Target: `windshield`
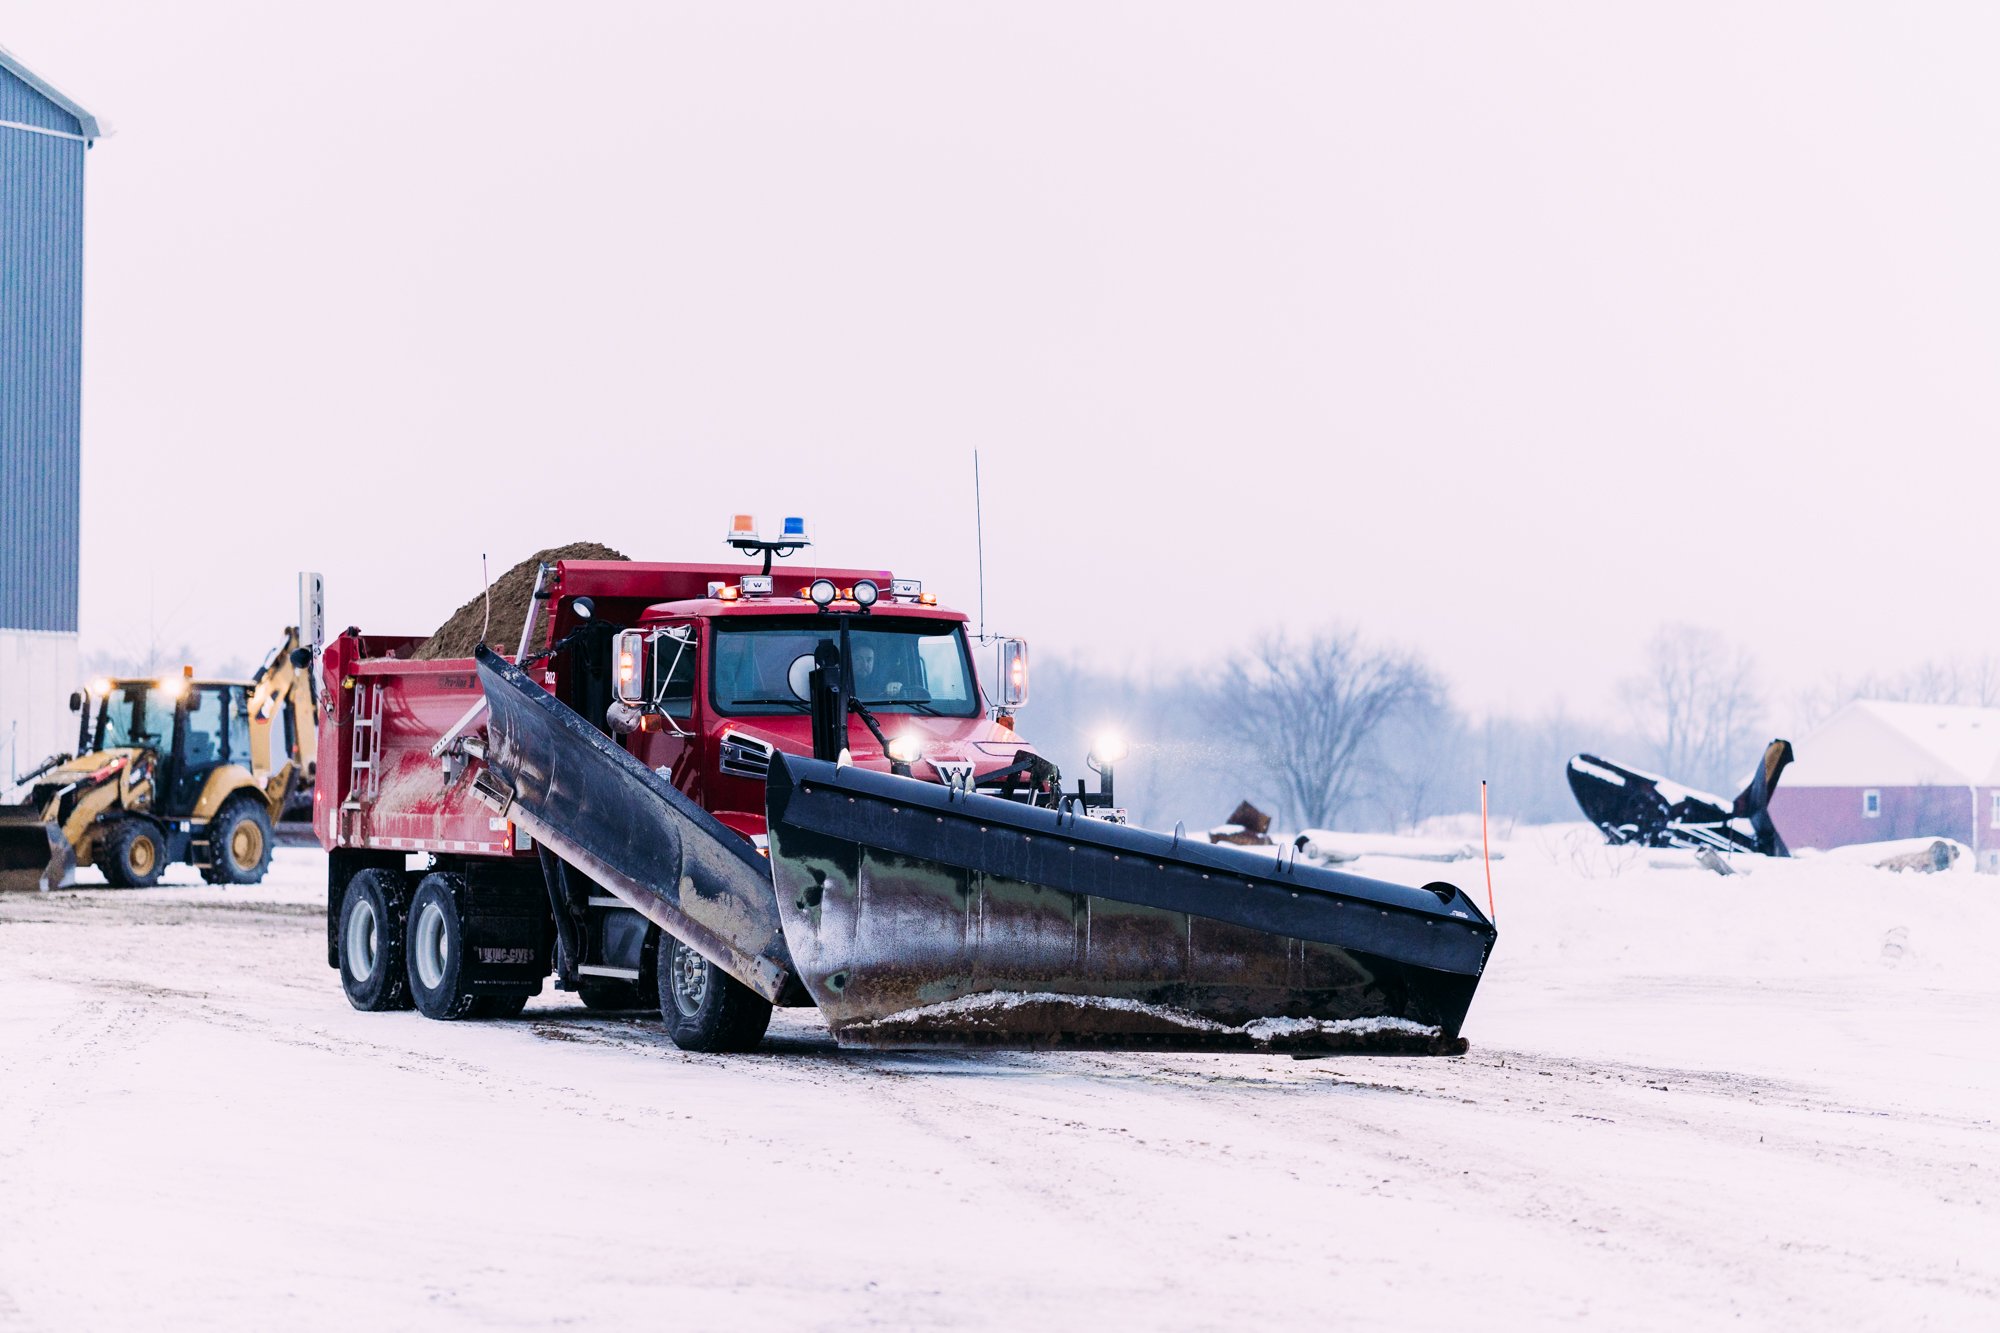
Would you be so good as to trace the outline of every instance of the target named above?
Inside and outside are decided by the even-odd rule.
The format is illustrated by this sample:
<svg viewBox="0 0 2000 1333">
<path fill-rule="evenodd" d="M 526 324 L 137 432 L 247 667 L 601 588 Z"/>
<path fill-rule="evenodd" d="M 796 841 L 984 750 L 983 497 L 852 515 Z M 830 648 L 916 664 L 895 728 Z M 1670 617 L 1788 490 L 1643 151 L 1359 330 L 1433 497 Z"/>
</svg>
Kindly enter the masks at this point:
<svg viewBox="0 0 2000 1333">
<path fill-rule="evenodd" d="M 114 686 L 103 699 L 99 713 L 96 748 L 105 749 L 141 745 L 161 745 L 170 729 L 173 705 L 170 700 L 160 699 L 154 708 L 148 709 L 148 684 L 144 681 Z"/>
<path fill-rule="evenodd" d="M 960 624 L 950 621 L 876 619 L 854 623 L 850 631 L 856 698 L 876 712 L 972 717 L 979 713 L 979 700 Z M 727 714 L 802 713 L 808 711 L 810 669 L 814 652 L 822 643 L 838 646 L 838 624 L 825 616 L 717 623 L 714 640 L 711 692 L 718 710 Z"/>
</svg>

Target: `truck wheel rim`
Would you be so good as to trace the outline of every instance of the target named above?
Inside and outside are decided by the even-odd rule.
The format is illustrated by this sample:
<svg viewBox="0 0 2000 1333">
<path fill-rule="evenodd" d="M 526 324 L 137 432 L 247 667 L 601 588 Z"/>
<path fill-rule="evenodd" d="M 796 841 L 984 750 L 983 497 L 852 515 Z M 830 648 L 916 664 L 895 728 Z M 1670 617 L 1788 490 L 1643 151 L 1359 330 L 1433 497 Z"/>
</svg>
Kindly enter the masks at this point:
<svg viewBox="0 0 2000 1333">
<path fill-rule="evenodd" d="M 692 1018 L 698 1016 L 705 1000 L 709 983 L 709 963 L 698 953 L 675 940 L 671 953 L 670 971 L 672 996 L 677 1011 L 686 1017 Z"/>
<path fill-rule="evenodd" d="M 230 854 L 237 866 L 252 867 L 260 861 L 263 849 L 263 840 L 261 831 L 253 821 L 247 819 L 238 823 L 231 834 L 229 846 Z"/>
<path fill-rule="evenodd" d="M 133 840 L 128 857 L 133 874 L 142 876 L 151 872 L 156 862 L 156 853 L 154 845 L 150 838 L 142 836 Z"/>
<path fill-rule="evenodd" d="M 436 990 L 442 985 L 448 960 L 449 941 L 443 911 L 436 902 L 426 902 L 420 912 L 413 943 L 415 960 L 419 978 L 427 990 Z"/>
<path fill-rule="evenodd" d="M 362 899 L 349 914 L 345 938 L 345 952 L 350 971 L 357 980 L 366 981 L 372 977 L 376 966 L 378 943 L 378 929 L 377 918 L 373 905 Z"/>
</svg>

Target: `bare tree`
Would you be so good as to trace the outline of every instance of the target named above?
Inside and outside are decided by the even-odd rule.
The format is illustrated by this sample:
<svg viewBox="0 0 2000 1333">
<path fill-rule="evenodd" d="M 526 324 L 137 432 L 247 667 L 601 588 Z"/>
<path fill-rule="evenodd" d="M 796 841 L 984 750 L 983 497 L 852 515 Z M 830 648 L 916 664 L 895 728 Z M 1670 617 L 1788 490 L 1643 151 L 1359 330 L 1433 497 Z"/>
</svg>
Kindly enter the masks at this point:
<svg viewBox="0 0 2000 1333">
<path fill-rule="evenodd" d="M 1655 759 L 1664 775 L 1701 786 L 1727 781 L 1734 766 L 1758 740 L 1753 729 L 1761 723 L 1765 709 L 1756 685 L 1754 664 L 1747 651 L 1712 630 L 1683 624 L 1662 627 L 1648 644 L 1645 670 L 1625 683 L 1625 693 L 1655 751 Z"/>
<path fill-rule="evenodd" d="M 1889 675 L 1868 674 L 1857 677 L 1832 674 L 1818 687 L 1801 693 L 1794 702 L 1798 722 L 1806 729 L 1817 725 L 1848 702 L 1862 699 L 1985 707 L 2000 707 L 2000 657 L 1989 654 L 1968 660 L 1957 657 L 1926 660 L 1901 673 Z"/>
<path fill-rule="evenodd" d="M 1402 711 L 1440 699 L 1443 691 L 1428 667 L 1409 654 L 1366 646 L 1352 629 L 1328 629 L 1297 643 L 1281 633 L 1265 637 L 1250 653 L 1233 658 L 1226 667 L 1217 706 L 1217 722 L 1254 753 L 1261 754 L 1287 808 L 1303 827 L 1330 827 L 1353 802 L 1370 774 L 1371 744 L 1386 723 Z"/>
</svg>

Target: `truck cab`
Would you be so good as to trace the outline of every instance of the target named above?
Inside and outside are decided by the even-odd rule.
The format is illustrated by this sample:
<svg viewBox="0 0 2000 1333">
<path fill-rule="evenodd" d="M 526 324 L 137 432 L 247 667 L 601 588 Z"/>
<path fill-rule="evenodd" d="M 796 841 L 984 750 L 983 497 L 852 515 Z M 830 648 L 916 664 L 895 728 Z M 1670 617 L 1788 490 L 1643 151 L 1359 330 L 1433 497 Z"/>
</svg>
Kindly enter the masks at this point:
<svg viewBox="0 0 2000 1333">
<path fill-rule="evenodd" d="M 964 614 L 939 606 L 912 580 L 837 582 L 803 575 L 791 580 L 762 575 L 722 581 L 708 595 L 647 606 L 636 625 L 611 635 L 614 666 L 613 699 L 601 714 L 630 752 L 728 825 L 761 844 L 764 831 L 764 782 L 772 753 L 814 754 L 815 672 L 838 669 L 842 639 L 846 640 L 848 712 L 838 746 L 855 765 L 967 788 L 1046 796 L 1054 773 L 1014 729 L 1012 710 L 1026 700 L 1026 647 L 1013 639 L 1002 644 L 1007 686 L 988 706 Z"/>
</svg>

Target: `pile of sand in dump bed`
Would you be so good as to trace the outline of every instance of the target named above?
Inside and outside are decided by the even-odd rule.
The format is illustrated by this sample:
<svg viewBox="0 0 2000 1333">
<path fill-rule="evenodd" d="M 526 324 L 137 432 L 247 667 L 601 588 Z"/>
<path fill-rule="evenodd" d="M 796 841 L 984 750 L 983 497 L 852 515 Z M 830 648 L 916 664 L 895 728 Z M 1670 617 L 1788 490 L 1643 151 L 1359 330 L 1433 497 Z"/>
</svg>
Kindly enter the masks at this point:
<svg viewBox="0 0 2000 1333">
<path fill-rule="evenodd" d="M 628 560 L 627 556 L 599 543 L 579 542 L 540 551 L 511 568 L 492 583 L 490 591 L 490 623 L 487 630 L 487 646 L 497 653 L 510 654 L 517 648 L 521 629 L 532 597 L 538 566 L 562 560 Z M 412 661 L 470 657 L 479 641 L 482 623 L 487 623 L 487 597 L 480 593 L 464 604 L 411 654 Z"/>
</svg>

